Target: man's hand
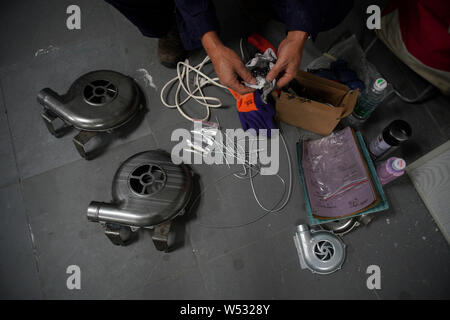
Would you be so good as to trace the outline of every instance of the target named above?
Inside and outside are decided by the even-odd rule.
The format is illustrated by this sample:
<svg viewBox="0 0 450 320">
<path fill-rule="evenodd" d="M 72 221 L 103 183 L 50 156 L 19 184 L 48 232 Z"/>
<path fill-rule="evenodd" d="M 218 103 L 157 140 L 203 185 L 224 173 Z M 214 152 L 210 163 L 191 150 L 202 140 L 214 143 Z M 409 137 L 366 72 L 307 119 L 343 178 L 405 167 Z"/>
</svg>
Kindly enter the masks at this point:
<svg viewBox="0 0 450 320">
<path fill-rule="evenodd" d="M 300 65 L 301 61 L 303 48 L 307 39 L 307 33 L 300 31 L 289 31 L 287 36 L 280 44 L 278 50 L 278 58 L 276 63 L 267 75 L 265 80 L 270 81 L 274 79 L 278 79 L 277 83 L 277 87 L 281 88 L 289 83 L 296 75 Z"/>
<path fill-rule="evenodd" d="M 239 78 L 248 83 L 255 84 L 256 80 L 246 68 L 237 54 L 231 49 L 225 46 L 220 40 L 215 31 L 211 31 L 204 34 L 201 39 L 203 45 L 214 66 L 217 75 L 221 83 L 226 86 L 241 94 L 252 92 L 254 89 L 247 87 L 240 82 Z"/>
</svg>

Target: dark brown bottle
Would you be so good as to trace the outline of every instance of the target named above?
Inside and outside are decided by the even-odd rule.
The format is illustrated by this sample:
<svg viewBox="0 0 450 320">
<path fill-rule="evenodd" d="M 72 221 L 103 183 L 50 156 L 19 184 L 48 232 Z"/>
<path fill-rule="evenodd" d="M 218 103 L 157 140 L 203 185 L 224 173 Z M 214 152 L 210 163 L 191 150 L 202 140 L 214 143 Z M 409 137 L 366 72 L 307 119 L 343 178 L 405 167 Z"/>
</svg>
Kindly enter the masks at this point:
<svg viewBox="0 0 450 320">
<path fill-rule="evenodd" d="M 391 148 L 399 145 L 410 138 L 412 134 L 412 130 L 410 126 L 406 121 L 398 119 L 390 123 L 375 139 L 370 142 L 369 147 L 370 152 L 376 157 L 379 157 Z"/>
</svg>

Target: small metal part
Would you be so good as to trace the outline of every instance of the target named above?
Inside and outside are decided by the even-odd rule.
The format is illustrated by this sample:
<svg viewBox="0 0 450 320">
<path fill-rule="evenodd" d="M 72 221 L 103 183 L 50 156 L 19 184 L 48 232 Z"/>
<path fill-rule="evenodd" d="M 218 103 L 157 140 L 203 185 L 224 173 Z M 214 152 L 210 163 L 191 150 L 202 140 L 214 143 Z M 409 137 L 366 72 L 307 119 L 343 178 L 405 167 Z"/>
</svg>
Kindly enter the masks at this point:
<svg viewBox="0 0 450 320">
<path fill-rule="evenodd" d="M 342 220 L 337 220 L 333 221 L 323 224 L 319 225 L 325 230 L 331 231 L 334 233 L 338 235 L 344 235 L 351 231 L 356 227 L 359 226 L 359 223 L 355 217 L 351 218 Z"/>
<path fill-rule="evenodd" d="M 193 192 L 193 179 L 191 171 L 184 164 L 176 165 L 172 163 L 170 153 L 158 150 L 153 150 L 136 154 L 125 161 L 119 168 L 114 176 L 112 192 L 113 202 L 109 203 L 91 202 L 87 210 L 87 217 L 89 221 L 105 224 L 106 228 L 106 234 L 114 244 L 125 245 L 120 242 L 117 230 L 108 230 L 108 226 L 115 225 L 128 228 L 135 233 L 139 228 L 154 229 L 152 238 L 157 249 L 163 251 L 169 251 L 169 233 L 172 220 L 184 213 Z"/>
<path fill-rule="evenodd" d="M 88 153 L 86 150 L 86 146 L 89 141 L 96 136 L 97 136 L 98 133 L 93 131 L 81 131 L 73 138 L 73 142 L 77 150 L 82 157 L 86 159 L 88 158 Z"/>
<path fill-rule="evenodd" d="M 358 218 L 358 222 L 359 222 L 367 226 L 373 219 L 374 218 L 373 215 L 369 214 L 363 214 L 365 215 L 360 215 Z"/>
<path fill-rule="evenodd" d="M 130 227 L 122 226 L 115 224 L 105 224 L 105 234 L 115 245 L 119 245 L 123 246 L 127 245 L 135 239 L 135 237 L 136 233 L 132 231 Z"/>
<path fill-rule="evenodd" d="M 323 274 L 329 274 L 341 269 L 342 266 L 345 260 L 345 245 L 339 237 L 328 231 L 322 230 L 310 230 L 307 224 L 298 225 L 294 236 L 294 241 L 299 257 L 302 270 L 303 269 L 308 269 L 314 273 Z"/>
<path fill-rule="evenodd" d="M 66 128 L 73 127 L 81 131 L 79 135 L 73 140 L 81 156 L 87 159 L 86 150 L 83 142 L 89 136 L 83 132 L 99 132 L 110 133 L 114 130 L 124 125 L 134 117 L 141 108 L 141 95 L 137 85 L 133 79 L 118 72 L 107 70 L 101 70 L 84 74 L 73 83 L 66 94 L 60 95 L 48 87 L 40 91 L 37 97 L 38 102 L 43 106 L 42 117 L 50 133 L 57 137 L 61 137 L 65 132 Z M 60 129 L 55 127 L 55 120 L 60 120 L 63 124 Z"/>
<path fill-rule="evenodd" d="M 352 217 L 347 219 L 337 220 L 332 221 L 327 223 L 321 224 L 320 227 L 325 230 L 331 231 L 336 234 L 342 236 L 348 233 L 358 227 L 362 224 L 367 225 L 373 220 L 373 216 L 368 214 L 364 214 L 356 217 Z"/>
<path fill-rule="evenodd" d="M 48 129 L 51 134 L 58 138 L 64 135 L 65 132 L 67 128 L 70 128 L 70 125 L 67 124 L 53 113 L 50 110 L 44 109 L 41 115 Z M 59 126 L 55 126 L 58 121 L 59 119 L 60 124 Z"/>
<path fill-rule="evenodd" d="M 167 252 L 169 249 L 169 233 L 171 225 L 171 221 L 162 224 L 155 227 L 153 232 L 152 239 L 157 250 Z"/>
</svg>

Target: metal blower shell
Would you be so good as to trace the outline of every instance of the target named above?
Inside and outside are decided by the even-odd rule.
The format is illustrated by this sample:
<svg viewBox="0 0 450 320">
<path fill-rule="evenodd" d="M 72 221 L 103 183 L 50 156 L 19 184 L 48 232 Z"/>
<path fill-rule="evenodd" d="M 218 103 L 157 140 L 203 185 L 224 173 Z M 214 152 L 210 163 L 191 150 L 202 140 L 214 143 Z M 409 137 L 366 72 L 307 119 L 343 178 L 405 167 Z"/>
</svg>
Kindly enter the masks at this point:
<svg viewBox="0 0 450 320">
<path fill-rule="evenodd" d="M 154 237 L 166 243 L 171 221 L 176 217 L 184 213 L 193 192 L 193 178 L 190 170 L 185 164 L 177 165 L 172 163 L 170 154 L 160 150 L 151 150 L 134 155 L 123 162 L 115 174 L 112 187 L 112 195 L 113 199 L 112 203 L 91 202 L 87 210 L 87 217 L 89 221 L 102 223 L 107 226 L 113 226 L 117 228 L 126 227 L 134 229 L 147 228 L 155 229 Z M 164 228 L 157 228 L 165 224 Z"/>
</svg>

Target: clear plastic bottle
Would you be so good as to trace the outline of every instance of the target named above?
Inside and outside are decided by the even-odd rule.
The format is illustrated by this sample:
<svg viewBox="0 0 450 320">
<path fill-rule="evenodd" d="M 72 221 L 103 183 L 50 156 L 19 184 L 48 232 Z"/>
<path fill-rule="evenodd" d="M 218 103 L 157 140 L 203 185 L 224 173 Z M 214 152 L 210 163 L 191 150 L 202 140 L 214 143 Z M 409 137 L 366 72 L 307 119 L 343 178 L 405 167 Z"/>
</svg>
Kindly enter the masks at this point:
<svg viewBox="0 0 450 320">
<path fill-rule="evenodd" d="M 357 103 L 352 114 L 353 117 L 360 120 L 364 120 L 368 119 L 370 115 L 377 106 L 381 103 L 385 96 L 385 89 L 387 88 L 387 84 L 386 80 L 382 78 L 377 78 L 374 82 L 371 88 L 368 88 L 362 92 L 358 99 Z"/>
</svg>

